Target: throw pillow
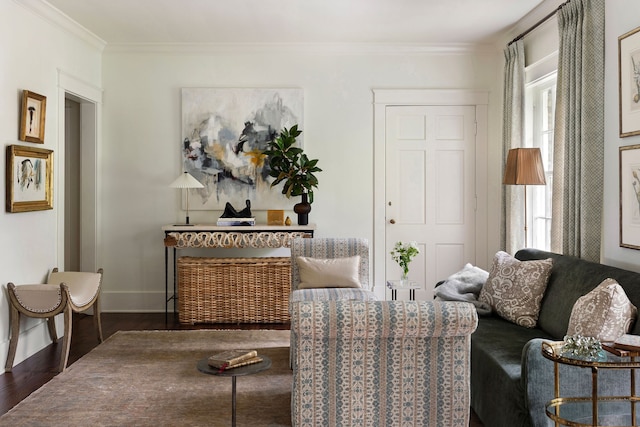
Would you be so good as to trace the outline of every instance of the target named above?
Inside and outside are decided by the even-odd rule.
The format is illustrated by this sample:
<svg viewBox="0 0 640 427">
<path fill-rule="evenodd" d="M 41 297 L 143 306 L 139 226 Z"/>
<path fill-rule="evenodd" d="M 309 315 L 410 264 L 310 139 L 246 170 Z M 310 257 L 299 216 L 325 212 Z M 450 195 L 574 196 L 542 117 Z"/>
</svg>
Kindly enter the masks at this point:
<svg viewBox="0 0 640 427">
<path fill-rule="evenodd" d="M 299 290 L 300 289 L 340 287 L 349 288 L 357 288 L 361 287 L 359 280 L 359 270 L 360 256 L 340 258 L 323 259 L 300 256 L 295 259 L 299 268 L 300 278 Z"/>
<path fill-rule="evenodd" d="M 520 261 L 505 252 L 501 251 L 495 254 L 488 278 L 480 293 L 479 300 L 488 304 L 500 317 L 524 327 L 531 328 L 536 327 L 541 303 L 551 271 L 553 262 L 551 258 L 543 260 Z"/>
<path fill-rule="evenodd" d="M 621 336 L 628 333 L 637 315 L 637 309 L 628 298 L 623 288 L 614 279 L 608 278 L 587 294 L 579 298 L 573 306 L 568 328 L 567 335 L 579 335 L 598 338 L 601 342 L 611 342 L 616 340 Z"/>
</svg>

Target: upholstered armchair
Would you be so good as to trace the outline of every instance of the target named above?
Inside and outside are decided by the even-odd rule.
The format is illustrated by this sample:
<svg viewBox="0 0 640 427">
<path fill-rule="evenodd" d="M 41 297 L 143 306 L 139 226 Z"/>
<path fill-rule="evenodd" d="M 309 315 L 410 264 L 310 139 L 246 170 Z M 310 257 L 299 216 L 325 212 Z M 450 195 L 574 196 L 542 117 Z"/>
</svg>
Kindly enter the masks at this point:
<svg viewBox="0 0 640 427">
<path fill-rule="evenodd" d="M 293 372 L 292 407 L 292 426 L 393 426 L 468 427 L 470 408 L 470 337 L 477 325 L 477 314 L 474 305 L 464 302 L 424 301 L 307 301 L 294 304 L 291 316 L 291 328 L 296 350 Z"/>
<path fill-rule="evenodd" d="M 373 293 L 373 284 L 369 280 L 369 245 L 367 239 L 357 238 L 301 238 L 292 240 L 291 249 L 291 283 L 292 293 L 290 297 L 290 302 L 314 300 L 373 300 L 377 299 Z M 357 279 L 359 288 L 330 281 L 326 282 L 319 286 L 307 285 L 301 280 L 301 272 L 298 257 L 316 260 L 332 260 L 359 257 L 357 265 Z M 327 266 L 326 277 L 330 275 L 328 269 L 334 266 Z M 342 274 L 338 271 L 334 276 Z"/>
<path fill-rule="evenodd" d="M 71 341 L 72 319 L 72 312 L 84 312 L 92 307 L 94 319 L 98 341 L 103 342 L 99 298 L 103 272 L 101 268 L 97 273 L 85 272 L 60 272 L 55 267 L 49 276 L 46 284 L 28 284 L 16 286 L 12 283 L 8 283 L 7 287 L 10 304 L 11 335 L 8 354 L 5 367 L 5 372 L 11 372 L 18 342 L 21 314 L 30 317 L 47 319 L 49 334 L 54 343 L 58 341 L 55 324 L 55 316 L 64 312 L 64 331 L 59 370 L 61 372 L 66 369 Z"/>
</svg>

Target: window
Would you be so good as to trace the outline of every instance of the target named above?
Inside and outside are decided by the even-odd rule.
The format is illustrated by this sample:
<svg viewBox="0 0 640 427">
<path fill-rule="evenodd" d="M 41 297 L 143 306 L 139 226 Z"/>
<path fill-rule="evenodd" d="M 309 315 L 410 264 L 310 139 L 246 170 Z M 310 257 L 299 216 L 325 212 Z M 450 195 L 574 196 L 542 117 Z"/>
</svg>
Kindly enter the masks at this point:
<svg viewBox="0 0 640 427">
<path fill-rule="evenodd" d="M 553 183 L 553 141 L 555 110 L 556 84 L 556 72 L 535 81 L 527 85 L 525 95 L 525 125 L 526 147 L 540 147 L 545 172 L 546 186 L 529 186 L 527 203 L 531 208 L 527 211 L 528 217 L 527 219 L 530 247 L 550 251 L 551 206 Z"/>
</svg>

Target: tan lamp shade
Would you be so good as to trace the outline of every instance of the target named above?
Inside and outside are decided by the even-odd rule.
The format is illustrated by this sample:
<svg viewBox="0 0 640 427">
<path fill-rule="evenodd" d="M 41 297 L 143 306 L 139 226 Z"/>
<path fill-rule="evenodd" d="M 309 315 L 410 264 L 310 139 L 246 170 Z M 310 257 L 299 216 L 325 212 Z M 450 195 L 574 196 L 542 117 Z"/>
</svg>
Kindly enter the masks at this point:
<svg viewBox="0 0 640 427">
<path fill-rule="evenodd" d="M 516 148 L 509 150 L 503 180 L 503 184 L 512 185 L 545 185 L 546 183 L 540 148 Z"/>
</svg>

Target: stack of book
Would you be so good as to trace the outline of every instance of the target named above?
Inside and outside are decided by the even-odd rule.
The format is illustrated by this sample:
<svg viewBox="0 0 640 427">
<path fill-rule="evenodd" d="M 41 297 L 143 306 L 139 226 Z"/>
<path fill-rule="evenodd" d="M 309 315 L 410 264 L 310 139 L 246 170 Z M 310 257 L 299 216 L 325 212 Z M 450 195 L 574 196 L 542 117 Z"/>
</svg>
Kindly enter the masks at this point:
<svg viewBox="0 0 640 427">
<path fill-rule="evenodd" d="M 640 336 L 636 335 L 629 334 L 625 334 L 620 337 L 614 342 L 602 343 L 602 347 L 608 351 L 619 356 L 635 356 L 640 354 Z"/>
<path fill-rule="evenodd" d="M 223 352 L 213 355 L 208 358 L 208 365 L 221 370 L 222 371 L 248 365 L 258 363 L 263 361 L 263 359 L 257 355 L 257 350 L 228 350 Z"/>
<path fill-rule="evenodd" d="M 217 221 L 217 226 L 251 226 L 255 225 L 255 217 L 247 218 L 226 218 L 220 217 Z"/>
</svg>

